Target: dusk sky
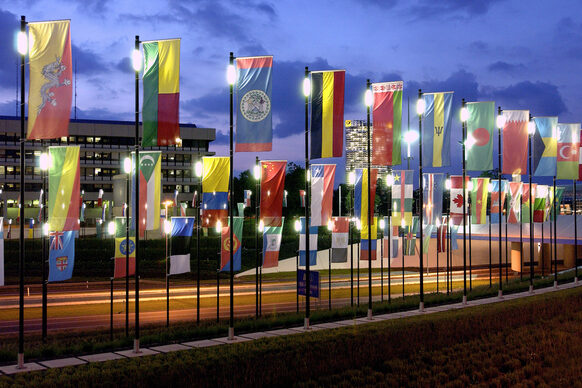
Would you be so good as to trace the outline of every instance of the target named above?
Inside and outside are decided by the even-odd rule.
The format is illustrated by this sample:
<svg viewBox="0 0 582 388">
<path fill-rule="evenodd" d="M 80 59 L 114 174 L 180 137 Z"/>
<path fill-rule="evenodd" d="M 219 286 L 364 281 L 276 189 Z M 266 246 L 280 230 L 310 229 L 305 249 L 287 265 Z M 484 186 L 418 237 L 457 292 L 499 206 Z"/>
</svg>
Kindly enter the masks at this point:
<svg viewBox="0 0 582 388">
<path fill-rule="evenodd" d="M 404 80 L 404 97 L 415 101 L 418 87 L 427 92 L 455 91 L 454 107 L 456 115 L 462 98 L 472 101 L 494 100 L 497 106 L 507 109 L 530 109 L 533 116 L 558 115 L 560 122 L 579 122 L 582 118 L 582 24 L 579 0 L 544 1 L 456 0 L 281 1 L 277 2 L 247 1 L 127 1 L 91 0 L 82 1 L 0 0 L 0 34 L 2 57 L 0 64 L 0 115 L 16 115 L 17 56 L 14 41 L 21 14 L 31 21 L 70 19 L 74 62 L 77 68 L 77 118 L 90 119 L 133 120 L 134 86 L 130 57 L 136 34 L 144 41 L 181 37 L 180 122 L 217 128 L 217 139 L 210 148 L 219 155 L 228 155 L 228 88 L 225 75 L 230 50 L 237 56 L 273 55 L 273 115 L 274 137 L 273 152 L 257 154 L 263 159 L 303 160 L 304 109 L 301 85 L 305 65 L 313 70 L 346 69 L 345 119 L 365 119 L 364 93 L 366 77 L 375 82 Z M 455 119 L 452 145 L 453 163 L 460 162 L 460 123 Z M 255 153 L 236 153 L 235 168 L 239 171 L 251 167 Z M 417 127 L 417 119 L 411 116 L 411 127 Z M 406 124 L 406 109 L 404 105 L 403 128 Z M 344 180 L 341 172 L 336 179 Z"/>
</svg>

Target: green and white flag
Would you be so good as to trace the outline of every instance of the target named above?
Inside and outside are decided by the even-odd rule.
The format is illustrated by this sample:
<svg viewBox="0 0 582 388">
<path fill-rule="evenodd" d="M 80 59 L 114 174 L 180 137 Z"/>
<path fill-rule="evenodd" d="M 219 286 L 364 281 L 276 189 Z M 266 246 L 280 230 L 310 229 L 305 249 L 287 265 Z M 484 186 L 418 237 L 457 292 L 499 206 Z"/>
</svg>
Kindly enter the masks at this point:
<svg viewBox="0 0 582 388">
<path fill-rule="evenodd" d="M 496 122 L 495 102 L 470 102 L 465 105 L 469 115 L 467 122 L 466 159 L 466 169 L 472 171 L 485 171 L 493 169 L 493 134 Z"/>
</svg>

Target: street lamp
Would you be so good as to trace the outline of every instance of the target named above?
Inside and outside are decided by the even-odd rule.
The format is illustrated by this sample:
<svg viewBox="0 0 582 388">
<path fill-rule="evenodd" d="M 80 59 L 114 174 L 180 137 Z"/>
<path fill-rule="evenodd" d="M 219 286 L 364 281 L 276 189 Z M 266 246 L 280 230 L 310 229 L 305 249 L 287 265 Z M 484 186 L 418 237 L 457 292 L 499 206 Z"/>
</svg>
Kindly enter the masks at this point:
<svg viewBox="0 0 582 388">
<path fill-rule="evenodd" d="M 407 144 L 407 169 L 411 168 L 410 167 L 411 151 L 411 144 L 418 140 L 419 136 L 418 132 L 414 130 L 409 130 L 404 133 L 404 140 Z"/>
<path fill-rule="evenodd" d="M 256 197 L 255 202 L 255 270 L 255 281 L 256 291 L 255 295 L 256 309 L 256 318 L 258 318 L 260 313 L 259 308 L 259 269 L 260 265 L 259 246 L 259 223 L 260 201 L 260 186 L 261 172 L 260 163 L 258 157 L 256 157 L 255 164 L 253 168 L 253 176 L 255 180 Z M 262 267 L 261 269 L 261 275 L 262 273 Z"/>
<path fill-rule="evenodd" d="M 197 185 L 197 189 L 195 192 L 195 204 L 194 204 L 196 211 L 196 223 L 197 265 L 197 299 L 196 308 L 197 324 L 201 323 L 200 322 L 200 228 L 200 224 L 201 220 L 200 213 L 201 193 L 201 180 L 203 173 L 203 164 L 201 160 L 197 160 L 194 165 L 194 175 L 198 178 Z"/>
<path fill-rule="evenodd" d="M 296 288 L 296 311 L 298 314 L 299 310 L 299 300 L 298 285 L 299 279 L 298 275 L 299 255 L 299 238 L 301 230 L 301 223 L 299 219 L 296 219 L 294 223 L 294 229 L 297 234 L 298 238 L 298 248 L 296 258 L 296 283 L 297 281 Z"/>
<path fill-rule="evenodd" d="M 134 49 L 132 52 L 132 66 L 135 72 L 139 72 L 141 70 L 142 66 L 142 57 L 141 53 L 139 49 Z"/>
<path fill-rule="evenodd" d="M 115 223 L 112 221 L 111 220 L 108 224 L 107 228 L 108 232 L 109 235 L 114 236 L 115 234 Z"/>
</svg>

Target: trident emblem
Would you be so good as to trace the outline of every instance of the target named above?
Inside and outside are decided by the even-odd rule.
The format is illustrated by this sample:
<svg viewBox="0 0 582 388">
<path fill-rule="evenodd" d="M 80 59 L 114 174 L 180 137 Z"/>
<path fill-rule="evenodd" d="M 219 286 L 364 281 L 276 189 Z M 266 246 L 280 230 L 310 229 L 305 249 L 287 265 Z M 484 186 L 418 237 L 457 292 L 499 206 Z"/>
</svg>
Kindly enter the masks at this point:
<svg viewBox="0 0 582 388">
<path fill-rule="evenodd" d="M 435 127 L 435 132 L 437 136 L 440 136 L 442 134 L 443 130 L 444 127 L 442 126 L 435 126 L 434 129 Z"/>
</svg>

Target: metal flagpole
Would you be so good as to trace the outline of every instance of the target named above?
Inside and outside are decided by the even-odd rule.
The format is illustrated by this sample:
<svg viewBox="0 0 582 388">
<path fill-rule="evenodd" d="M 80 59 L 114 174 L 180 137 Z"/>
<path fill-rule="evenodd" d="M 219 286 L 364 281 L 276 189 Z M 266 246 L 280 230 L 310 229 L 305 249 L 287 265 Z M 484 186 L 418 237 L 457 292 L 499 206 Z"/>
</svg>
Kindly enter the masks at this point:
<svg viewBox="0 0 582 388">
<path fill-rule="evenodd" d="M 135 171 L 135 186 L 136 190 L 135 207 L 136 232 L 135 261 L 135 328 L 134 353 L 141 353 L 140 348 L 140 337 L 139 314 L 139 275 L 140 243 L 139 229 L 140 225 L 139 205 L 140 181 L 140 168 L 139 145 L 139 68 L 135 70 L 135 158 L 136 162 Z M 135 50 L 139 53 L 140 40 L 138 34 L 135 37 Z"/>
<path fill-rule="evenodd" d="M 553 214 L 554 236 L 554 274 L 554 287 L 556 288 L 558 287 L 557 268 L 557 220 L 558 212 L 556 208 L 557 205 L 559 210 L 559 204 L 556 203 L 556 178 L 554 175 L 553 180 L 553 186 L 554 190 L 553 195 Z"/>
<path fill-rule="evenodd" d="M 166 327 L 169 327 L 169 306 L 170 302 L 169 297 L 169 279 L 168 256 L 169 253 L 168 248 L 168 234 L 167 230 L 164 230 L 165 235 L 166 255 L 165 266 L 167 267 L 165 268 L 166 276 Z M 164 223 L 168 222 L 168 208 L 166 205 L 166 213 Z M 163 228 L 165 228 L 165 225 L 162 225 Z"/>
<path fill-rule="evenodd" d="M 384 275 L 383 274 L 383 251 L 384 243 L 383 245 L 384 236 L 383 229 L 382 231 L 382 237 L 380 240 L 381 249 L 380 250 L 380 259 L 381 279 L 381 302 L 383 302 L 384 291 L 383 286 Z M 379 218 L 381 218 L 380 215 Z"/>
<path fill-rule="evenodd" d="M 260 264 L 259 257 L 259 223 L 260 201 L 260 175 L 255 176 L 256 181 L 255 188 L 256 195 L 255 204 L 255 262 L 256 266 L 255 271 L 255 279 L 256 293 L 255 297 L 256 301 L 256 318 L 260 317 L 259 316 L 259 268 Z M 255 170 L 259 170 L 259 159 L 256 155 L 255 166 Z"/>
<path fill-rule="evenodd" d="M 404 228 L 403 229 L 402 248 L 402 297 L 404 301 L 405 295 L 405 281 L 404 270 L 405 246 L 406 232 Z M 409 227 L 412 228 L 412 226 Z"/>
<path fill-rule="evenodd" d="M 508 249 L 508 224 L 509 204 L 509 200 L 507 197 L 507 201 L 508 205 L 505 214 L 505 269 L 506 285 L 508 282 L 508 270 L 509 266 L 508 259 L 509 254 Z M 500 277 L 500 285 L 502 281 Z M 509 185 L 507 188 L 509 189 Z M 521 212 L 520 210 L 520 214 L 521 216 Z M 501 275 L 501 270 L 500 273 Z"/>
<path fill-rule="evenodd" d="M 389 236 L 388 240 L 387 257 L 388 284 L 388 300 L 391 304 L 391 257 L 392 259 L 391 243 L 393 230 L 391 222 L 391 204 L 392 188 L 392 184 L 389 187 L 388 207 L 387 211 L 388 217 L 388 228 Z M 390 182 L 393 183 L 393 177 Z M 390 174 L 392 177 L 392 170 Z"/>
<path fill-rule="evenodd" d="M 450 249 L 450 242 L 451 238 L 450 233 L 451 233 L 450 224 L 450 210 L 447 215 L 447 226 L 446 224 L 447 232 L 446 245 L 446 249 L 447 269 L 446 267 L 447 274 L 446 278 L 447 286 L 447 295 L 449 294 L 451 283 L 451 271 L 452 257 L 452 253 Z"/>
<path fill-rule="evenodd" d="M 575 274 L 575 278 L 573 282 L 578 283 L 578 252 L 577 229 L 577 193 L 576 180 L 573 180 L 573 192 L 574 196 L 573 201 L 574 226 L 574 235 L 575 250 L 574 254 Z"/>
<path fill-rule="evenodd" d="M 523 191 L 520 206 L 521 211 L 520 212 L 520 281 L 523 281 L 523 228 L 522 230 L 523 222 Z M 508 277 L 507 273 L 508 269 L 506 267 L 506 283 L 508 282 L 507 277 Z M 523 184 L 522 187 L 523 189 Z M 531 186 L 530 189 L 531 191 Z"/>
<path fill-rule="evenodd" d="M 114 287 L 114 277 L 110 277 L 110 341 L 113 341 L 113 307 Z M 115 261 L 115 257 L 113 261 L 114 263 Z"/>
<path fill-rule="evenodd" d="M 502 126 L 497 124 L 498 128 L 498 164 L 499 172 L 498 179 L 499 201 L 499 211 L 498 213 L 499 217 L 498 236 L 499 242 L 498 246 L 499 266 L 499 284 L 498 297 L 502 299 L 503 292 L 502 279 L 503 281 L 502 270 L 502 212 L 504 204 L 501 200 L 502 196 L 501 194 L 502 186 L 502 164 L 501 151 L 502 153 L 501 144 L 501 136 Z M 498 108 L 498 118 L 502 116 L 502 111 L 500 105 Z M 506 232 L 507 230 L 507 217 L 506 219 Z M 507 246 L 507 233 L 506 235 L 506 248 Z M 506 214 L 509 210 L 507 208 Z"/>
<path fill-rule="evenodd" d="M 491 213 L 490 211 L 488 219 L 489 223 L 489 271 L 489 286 L 491 289 L 492 285 L 492 251 L 491 232 Z"/>
<path fill-rule="evenodd" d="M 197 219 L 196 222 L 197 252 L 197 285 L 196 283 L 197 291 L 196 316 L 196 320 L 198 325 L 200 322 L 200 263 L 201 259 L 200 254 L 200 241 L 201 217 L 200 213 L 201 209 L 201 198 L 202 194 L 201 189 L 201 185 L 202 173 L 198 178 L 198 183 L 197 187 L 198 191 L 197 193 L 195 206 L 196 208 L 196 215 Z"/>
<path fill-rule="evenodd" d="M 534 204 L 532 198 L 532 159 L 532 139 L 533 135 L 528 133 L 529 147 L 529 167 L 528 171 L 529 179 L 529 207 L 530 239 L 530 293 L 533 293 L 534 262 L 534 235 L 533 212 L 533 206 Z M 531 114 L 530 116 L 530 124 L 531 122 Z"/>
<path fill-rule="evenodd" d="M 216 320 L 219 324 L 220 316 L 220 298 L 219 294 L 220 286 L 220 273 L 221 261 L 222 239 L 222 227 L 217 230 L 218 234 L 218 243 L 219 247 L 217 257 L 217 264 L 216 275 L 217 273 L 216 282 L 216 311 L 217 315 Z"/>
<path fill-rule="evenodd" d="M 349 228 L 349 233 L 350 257 L 350 295 L 351 307 L 355 306 L 354 305 L 354 264 L 353 259 L 354 257 L 353 246 L 352 227 L 349 220 L 348 224 Z M 354 211 L 354 200 L 355 188 L 352 186 L 351 198 L 350 213 L 353 219 Z"/>
<path fill-rule="evenodd" d="M 423 219 L 423 185 L 422 144 L 422 114 L 425 110 L 421 105 L 424 100 L 422 100 L 422 92 L 419 88 L 418 93 L 417 109 L 419 124 L 419 197 L 419 205 L 420 242 L 419 259 L 420 287 L 420 299 L 419 310 L 424 312 L 424 306 L 423 263 L 424 258 L 423 247 L 423 226 L 424 228 Z M 421 108 L 423 108 L 421 113 Z"/>
<path fill-rule="evenodd" d="M 368 203 L 367 215 L 368 229 L 368 279 L 369 282 L 368 287 L 368 311 L 367 318 L 371 321 L 373 312 L 372 309 L 372 281 L 371 270 L 372 252 L 371 237 L 374 220 L 373 219 L 373 210 L 371 206 L 371 188 L 372 184 L 371 179 L 371 156 L 370 109 L 371 101 L 366 101 L 367 111 L 367 173 L 368 185 L 367 189 Z M 367 94 L 371 93 L 371 84 L 369 79 L 366 80 L 366 92 Z"/>
<path fill-rule="evenodd" d="M 471 196 L 469 194 L 468 198 L 469 204 L 468 214 L 469 222 L 469 290 L 472 291 L 472 220 L 473 222 L 472 215 L 472 207 L 473 205 L 471 200 Z"/>
<path fill-rule="evenodd" d="M 130 181 L 131 167 L 130 170 L 127 174 L 126 181 L 126 199 L 127 205 L 125 213 L 126 213 L 125 223 L 126 235 L 126 252 L 125 257 L 126 261 L 125 286 L 125 301 L 126 299 L 125 308 L 125 333 L 126 337 L 129 337 L 129 246 L 130 248 L 129 239 L 129 206 L 130 186 L 129 179 Z"/>
<path fill-rule="evenodd" d="M 41 168 L 41 176 L 42 186 L 41 190 L 43 191 L 42 202 L 39 206 L 41 206 L 41 233 L 42 255 L 41 263 L 42 265 L 42 334 L 43 342 L 46 341 L 47 335 L 47 314 L 48 292 L 47 269 L 46 235 L 44 229 L 44 225 L 46 222 L 46 198 L 48 194 L 48 186 L 46 183 L 47 174 L 45 168 Z M 41 146 L 44 151 L 44 143 L 41 139 Z"/>
<path fill-rule="evenodd" d="M 466 148 L 465 144 L 466 140 L 466 116 L 464 121 L 462 119 L 462 171 L 463 203 L 463 281 L 464 285 L 463 292 L 463 304 L 467 304 L 467 285 L 466 262 L 466 204 L 467 200 L 466 195 L 467 195 L 466 188 Z M 466 112 L 466 104 L 465 99 L 462 99 L 462 108 L 463 112 Z"/>
<path fill-rule="evenodd" d="M 310 309 L 310 249 L 309 245 L 310 239 L 310 223 L 309 217 L 310 195 L 310 185 L 308 180 L 309 168 L 308 139 L 309 141 L 309 127 L 308 123 L 309 113 L 309 97 L 311 93 L 311 86 L 309 82 L 309 71 L 307 65 L 305 68 L 304 92 L 305 98 L 305 131 L 304 135 L 305 159 L 305 190 L 306 194 L 305 207 L 305 241 L 306 263 L 306 306 L 304 322 L 304 329 L 309 329 Z M 305 86 L 309 84 L 309 89 Z"/>
<path fill-rule="evenodd" d="M 544 274 L 544 264 L 545 260 L 544 247 L 544 224 L 542 219 L 541 228 L 541 246 L 540 259 L 541 275 L 543 278 Z"/>
<path fill-rule="evenodd" d="M 233 164 L 234 159 L 233 152 L 233 128 L 234 124 L 233 113 L 233 104 L 234 79 L 229 79 L 230 109 L 230 137 L 229 141 L 230 151 L 230 170 L 229 174 L 230 192 L 229 217 L 230 217 L 229 234 L 230 275 L 230 310 L 228 340 L 234 340 L 234 260 L 233 244 L 234 238 L 233 234 L 234 224 L 234 182 L 233 173 L 234 175 Z M 229 63 L 232 70 L 234 59 L 233 52 L 230 52 Z"/>
</svg>

